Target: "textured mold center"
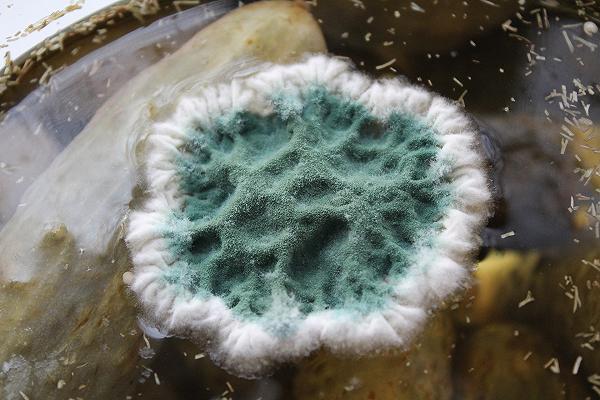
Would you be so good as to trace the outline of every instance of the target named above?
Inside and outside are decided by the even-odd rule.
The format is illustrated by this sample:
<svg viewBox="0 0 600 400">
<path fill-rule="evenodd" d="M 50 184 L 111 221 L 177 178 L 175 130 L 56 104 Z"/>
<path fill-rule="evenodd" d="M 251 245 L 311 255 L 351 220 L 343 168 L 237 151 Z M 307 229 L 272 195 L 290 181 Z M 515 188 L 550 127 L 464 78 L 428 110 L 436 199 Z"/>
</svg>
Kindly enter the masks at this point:
<svg viewBox="0 0 600 400">
<path fill-rule="evenodd" d="M 197 126 L 190 130 L 186 144 L 175 161 L 182 192 L 185 196 L 183 208 L 173 212 L 163 234 L 176 261 L 165 275 L 165 279 L 181 289 L 199 296 L 217 295 L 235 312 L 246 319 L 260 317 L 283 302 L 294 304 L 303 314 L 328 309 L 368 312 L 384 306 L 390 295 L 393 281 L 400 279 L 413 260 L 417 248 L 426 245 L 429 232 L 436 228 L 449 202 L 449 187 L 439 167 L 431 167 L 440 149 L 434 132 L 413 118 L 393 113 L 384 121 L 378 120 L 358 103 L 332 94 L 322 87 L 315 87 L 301 96 L 282 93 L 273 98 L 274 111 L 265 117 L 241 110 L 224 115 L 211 126 Z"/>
</svg>

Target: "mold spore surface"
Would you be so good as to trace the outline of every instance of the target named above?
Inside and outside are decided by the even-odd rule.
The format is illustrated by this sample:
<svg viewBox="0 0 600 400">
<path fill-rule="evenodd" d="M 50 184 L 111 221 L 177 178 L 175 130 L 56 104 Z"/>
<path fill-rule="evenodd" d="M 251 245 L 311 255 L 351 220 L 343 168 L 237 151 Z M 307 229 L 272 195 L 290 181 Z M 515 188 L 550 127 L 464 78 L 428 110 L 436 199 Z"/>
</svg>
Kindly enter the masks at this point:
<svg viewBox="0 0 600 400">
<path fill-rule="evenodd" d="M 224 115 L 210 126 L 194 126 L 187 135 L 186 143 L 175 162 L 184 200 L 183 208 L 172 213 L 163 234 L 176 261 L 165 273 L 165 280 L 181 289 L 202 297 L 217 296 L 242 319 L 255 320 L 269 312 L 281 298 L 291 301 L 303 315 L 322 310 L 340 310 L 365 314 L 384 307 L 390 298 L 394 279 L 400 278 L 412 262 L 417 248 L 426 245 L 428 233 L 437 228 L 449 201 L 449 185 L 440 169 L 432 166 L 440 147 L 434 131 L 412 117 L 392 112 L 386 120 L 378 120 L 359 103 L 333 94 L 320 85 L 299 94 L 280 93 L 272 98 L 273 111 L 265 116 L 241 110 Z"/>
</svg>

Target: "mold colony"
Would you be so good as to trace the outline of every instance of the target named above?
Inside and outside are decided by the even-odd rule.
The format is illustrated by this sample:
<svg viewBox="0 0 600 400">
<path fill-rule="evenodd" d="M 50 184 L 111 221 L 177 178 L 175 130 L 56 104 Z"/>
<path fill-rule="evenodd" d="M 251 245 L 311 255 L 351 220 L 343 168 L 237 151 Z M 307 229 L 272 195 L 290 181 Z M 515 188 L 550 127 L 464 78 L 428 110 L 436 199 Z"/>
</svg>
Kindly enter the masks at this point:
<svg viewBox="0 0 600 400">
<path fill-rule="evenodd" d="M 265 65 L 256 73 L 224 83 L 205 87 L 197 96 L 184 98 L 167 121 L 155 123 L 144 158 L 148 197 L 142 207 L 132 213 L 127 238 L 135 267 L 130 283 L 152 321 L 170 333 L 206 340 L 215 361 L 241 375 L 255 375 L 276 362 L 300 357 L 323 345 L 333 350 L 357 353 L 405 345 L 426 318 L 428 310 L 466 281 L 473 251 L 478 247 L 478 231 L 487 215 L 489 193 L 477 147 L 477 138 L 467 118 L 445 100 L 396 80 L 374 81 L 354 71 L 348 63 L 326 56 L 312 56 L 294 65 Z"/>
</svg>

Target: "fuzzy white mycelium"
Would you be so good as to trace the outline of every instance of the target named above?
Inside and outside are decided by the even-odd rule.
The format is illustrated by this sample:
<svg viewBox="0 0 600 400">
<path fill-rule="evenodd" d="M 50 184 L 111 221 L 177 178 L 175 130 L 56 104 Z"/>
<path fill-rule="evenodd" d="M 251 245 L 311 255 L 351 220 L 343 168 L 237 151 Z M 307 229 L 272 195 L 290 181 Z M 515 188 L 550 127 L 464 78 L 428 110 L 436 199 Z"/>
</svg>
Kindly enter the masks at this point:
<svg viewBox="0 0 600 400">
<path fill-rule="evenodd" d="M 474 255 L 480 243 L 479 232 L 488 215 L 490 195 L 476 129 L 459 108 L 444 98 L 397 79 L 374 80 L 356 71 L 346 60 L 318 54 L 293 65 L 268 65 L 254 74 L 204 88 L 199 96 L 182 99 L 169 119 L 153 125 L 142 167 L 148 187 L 146 201 L 130 215 L 127 240 L 135 266 L 129 284 L 138 297 L 148 318 L 168 333 L 202 340 L 214 361 L 240 375 L 250 376 L 262 373 L 273 364 L 301 357 L 322 346 L 336 352 L 361 354 L 381 349 L 404 347 L 423 324 L 430 310 L 467 282 Z"/>
</svg>

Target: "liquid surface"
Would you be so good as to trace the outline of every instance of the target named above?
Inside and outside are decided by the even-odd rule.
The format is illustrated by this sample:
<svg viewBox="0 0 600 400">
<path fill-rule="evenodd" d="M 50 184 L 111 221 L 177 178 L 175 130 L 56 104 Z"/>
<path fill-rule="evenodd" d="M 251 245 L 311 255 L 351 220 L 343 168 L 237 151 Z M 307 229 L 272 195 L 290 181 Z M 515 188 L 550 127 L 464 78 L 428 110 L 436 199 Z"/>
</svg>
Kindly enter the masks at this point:
<svg viewBox="0 0 600 400">
<path fill-rule="evenodd" d="M 141 319 L 136 328 L 121 329 L 117 320 L 94 321 L 100 329 L 116 329 L 102 346 L 89 346 L 87 354 L 55 356 L 73 367 L 73 375 L 52 377 L 52 396 L 71 386 L 89 399 L 92 382 L 79 379 L 97 350 L 109 355 L 124 339 L 137 335 L 130 352 L 114 356 L 132 361 L 136 375 L 128 395 L 144 399 L 232 398 L 243 399 L 342 399 L 422 399 L 517 399 L 521 398 L 572 399 L 594 398 L 600 389 L 600 338 L 599 169 L 598 116 L 598 49 L 600 34 L 589 35 L 583 30 L 586 19 L 598 23 L 596 6 L 575 5 L 570 2 L 443 2 L 421 1 L 399 6 L 377 1 L 321 1 L 314 8 L 332 53 L 349 57 L 366 72 L 379 76 L 400 74 L 447 97 L 463 103 L 494 141 L 498 156 L 494 162 L 498 200 L 496 214 L 484 232 L 486 247 L 475 275 L 477 284 L 440 311 L 417 341 L 420 345 L 403 354 L 363 359 L 339 359 L 322 352 L 301 363 L 279 369 L 273 376 L 257 380 L 238 379 L 212 364 L 197 345 L 175 338 L 165 338 L 162 332 Z M 165 46 L 178 46 L 209 19 L 199 18 L 185 30 L 167 22 L 153 27 L 173 28 L 154 37 L 143 32 L 106 45 L 101 50 L 56 74 L 55 79 L 10 110 L 0 127 L 0 229 L 22 205 L 22 194 L 79 132 L 115 87 L 164 56 Z M 39 389 L 26 383 L 46 375 L 52 366 L 42 353 L 33 361 L 11 353 L 1 363 L 2 394 L 9 399 L 34 398 Z M 100 264 L 88 255 L 91 250 L 67 246 L 71 238 L 58 226 L 45 238 L 50 247 L 59 243 L 94 268 L 110 272 L 110 266 L 127 261 L 127 252 L 117 246 Z M 43 325 L 45 337 L 61 329 L 61 323 Z M 74 312 L 51 308 L 48 313 Z"/>
</svg>

